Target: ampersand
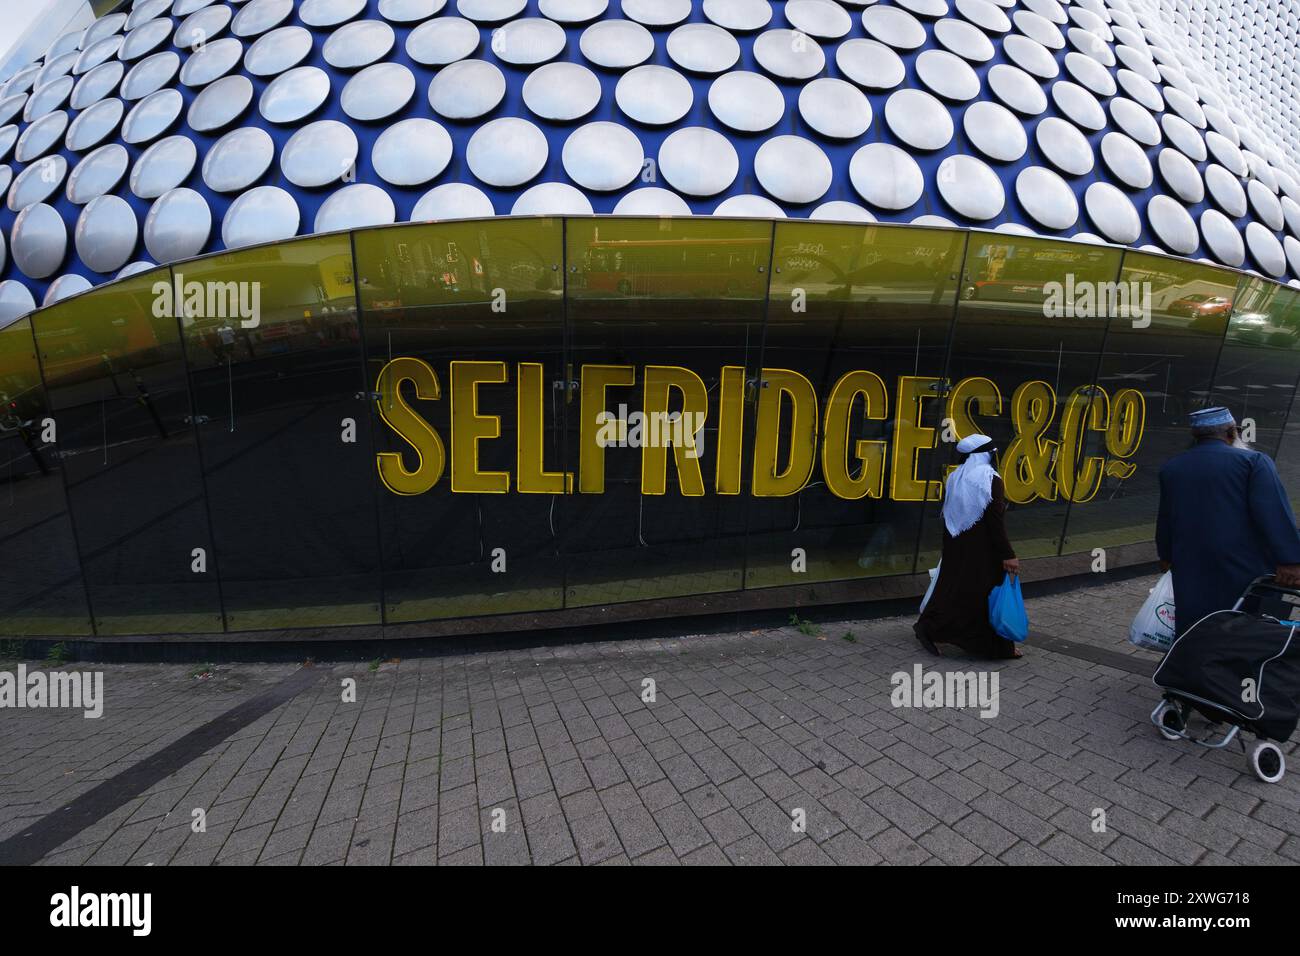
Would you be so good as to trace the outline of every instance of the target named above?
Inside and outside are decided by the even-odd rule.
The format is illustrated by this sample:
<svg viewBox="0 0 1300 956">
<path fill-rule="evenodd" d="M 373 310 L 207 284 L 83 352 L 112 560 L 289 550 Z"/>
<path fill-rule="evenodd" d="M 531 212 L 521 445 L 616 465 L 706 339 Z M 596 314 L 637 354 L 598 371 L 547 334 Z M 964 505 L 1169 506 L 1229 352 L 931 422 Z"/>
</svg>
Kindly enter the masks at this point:
<svg viewBox="0 0 1300 956">
<path fill-rule="evenodd" d="M 1022 504 L 1041 498 L 1051 501 L 1056 500 L 1056 486 L 1051 475 L 1059 443 L 1044 437 L 1055 415 L 1056 395 L 1051 386 L 1044 381 L 1030 381 L 1019 386 L 1013 396 L 1011 404 L 1012 423 L 1016 433 L 1002 458 L 1002 475 L 1007 499 Z"/>
</svg>

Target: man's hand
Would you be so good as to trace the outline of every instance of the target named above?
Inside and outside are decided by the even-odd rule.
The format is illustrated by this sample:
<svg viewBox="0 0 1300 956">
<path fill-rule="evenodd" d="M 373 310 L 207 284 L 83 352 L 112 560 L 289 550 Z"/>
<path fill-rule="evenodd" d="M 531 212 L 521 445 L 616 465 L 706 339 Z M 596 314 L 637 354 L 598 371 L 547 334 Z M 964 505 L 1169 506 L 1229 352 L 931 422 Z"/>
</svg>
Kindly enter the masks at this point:
<svg viewBox="0 0 1300 956">
<path fill-rule="evenodd" d="M 1002 561 L 1002 566 L 1006 572 L 1014 575 L 1018 575 L 1020 570 L 1020 563 L 1017 557 Z"/>
<path fill-rule="evenodd" d="M 1280 565 L 1276 567 L 1275 575 L 1276 583 L 1283 587 L 1296 588 L 1300 588 L 1300 565 Z"/>
<path fill-rule="evenodd" d="M 1159 566 L 1160 572 L 1163 573 L 1170 571 L 1172 566 L 1170 562 L 1163 560 L 1159 560 Z"/>
</svg>

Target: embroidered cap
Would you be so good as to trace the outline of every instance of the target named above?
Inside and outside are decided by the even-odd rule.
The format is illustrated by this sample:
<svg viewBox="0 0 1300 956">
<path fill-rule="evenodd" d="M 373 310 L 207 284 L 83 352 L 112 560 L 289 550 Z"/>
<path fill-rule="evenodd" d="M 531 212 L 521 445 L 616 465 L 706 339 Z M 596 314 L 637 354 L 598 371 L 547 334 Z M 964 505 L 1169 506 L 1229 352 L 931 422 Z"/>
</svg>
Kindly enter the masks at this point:
<svg viewBox="0 0 1300 956">
<path fill-rule="evenodd" d="M 1189 415 L 1189 424 L 1194 428 L 1233 425 L 1236 421 L 1228 408 L 1220 406 L 1196 410 Z"/>
</svg>

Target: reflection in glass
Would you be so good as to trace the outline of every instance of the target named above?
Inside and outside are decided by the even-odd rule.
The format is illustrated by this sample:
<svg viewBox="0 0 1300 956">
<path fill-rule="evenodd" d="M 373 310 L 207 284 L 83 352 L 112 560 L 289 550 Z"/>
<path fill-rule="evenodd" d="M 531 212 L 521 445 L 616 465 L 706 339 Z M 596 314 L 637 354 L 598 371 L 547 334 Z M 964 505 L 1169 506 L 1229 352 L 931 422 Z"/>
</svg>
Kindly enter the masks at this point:
<svg viewBox="0 0 1300 956">
<path fill-rule="evenodd" d="M 1188 414 L 1210 403 L 1210 387 L 1237 292 L 1238 275 L 1203 264 L 1126 251 L 1120 284 L 1141 290 L 1150 305 L 1145 314 L 1115 317 L 1110 321 L 1096 383 L 1110 396 L 1110 428 L 1089 434 L 1090 446 L 1083 457 L 1100 456 L 1106 463 L 1096 494 L 1086 507 L 1074 507 L 1069 515 L 1064 552 L 1087 552 L 1094 548 L 1153 541 L 1158 498 L 1158 475 L 1161 464 L 1191 445 Z M 1114 399 L 1122 393 L 1133 399 L 1117 411 Z"/>
<path fill-rule="evenodd" d="M 1280 446 L 1275 459 L 1281 479 L 1294 509 L 1300 505 L 1300 399 L 1293 397 L 1285 425 L 1282 431 Z"/>
<path fill-rule="evenodd" d="M 539 217 L 426 222 L 282 242 L 138 274 L 0 329 L 0 632 L 27 635 L 191 633 L 398 623 L 656 601 L 753 589 L 904 575 L 932 566 L 940 551 L 940 494 L 956 441 L 979 430 L 998 440 L 1013 543 L 1028 558 L 1151 541 L 1161 464 L 1189 445 L 1188 414 L 1210 403 L 1230 407 L 1257 448 L 1274 455 L 1291 495 L 1300 495 L 1300 426 L 1295 411 L 1300 293 L 1262 279 L 1158 255 L 998 233 L 870 224 L 713 218 Z"/>
<path fill-rule="evenodd" d="M 1256 278 L 1243 279 L 1228 326 L 1225 342 L 1214 377 L 1211 404 L 1229 406 L 1254 448 L 1271 455 L 1276 455 L 1295 387 L 1300 346 L 1300 291 Z"/>
<path fill-rule="evenodd" d="M 167 306 L 168 272 L 156 269 L 36 313 L 33 322 L 51 406 L 88 595 L 98 633 L 212 632 L 222 628 L 216 565 L 209 534 L 177 325 Z M 164 291 L 161 308 L 155 285 Z"/>
<path fill-rule="evenodd" d="M 375 391 L 376 450 L 387 460 L 370 480 L 380 489 L 380 527 L 385 569 L 386 619 L 391 622 L 503 613 L 561 607 L 564 575 L 556 557 L 561 514 L 552 478 L 562 464 L 561 429 L 569 371 L 562 367 L 562 222 L 554 218 L 426 224 L 357 232 L 355 242 L 367 351 L 366 388 Z"/>
<path fill-rule="evenodd" d="M 737 589 L 742 586 L 744 524 L 749 492 L 748 438 L 753 421 L 752 382 L 756 369 L 771 250 L 772 224 L 745 220 L 571 219 L 567 221 L 569 364 L 565 442 L 568 467 L 578 473 L 579 493 L 564 500 L 564 546 L 570 606 L 650 599 Z M 601 422 L 610 425 L 601 440 Z"/>
<path fill-rule="evenodd" d="M 820 404 L 821 451 L 810 484 L 795 496 L 753 499 L 749 509 L 749 567 L 747 587 L 906 573 L 913 571 L 922 500 L 938 491 L 926 482 L 943 415 L 940 385 L 966 236 L 957 231 L 799 222 L 777 223 L 763 365 L 769 369 L 792 369 L 811 382 Z M 800 547 L 808 557 L 805 573 L 792 568 L 792 551 Z M 879 378 L 878 386 L 870 377 L 845 378 L 861 371 Z M 875 456 L 887 442 L 883 467 Z M 881 478 L 861 482 L 868 473 Z"/>
<path fill-rule="evenodd" d="M 29 319 L 21 319 L 0 330 L 0 553 L 0 636 L 90 634 L 91 626 L 56 450 L 46 426 L 49 417 Z"/>
<path fill-rule="evenodd" d="M 1106 293 L 1118 277 L 1121 253 L 1114 249 L 976 232 L 970 235 L 957 318 L 943 387 L 946 397 L 944 416 L 950 423 L 930 477 L 939 481 L 956 462 L 955 442 L 977 431 L 995 439 L 1001 451 L 999 465 L 1008 498 L 1007 530 L 1018 557 L 1057 555 L 1068 504 L 1088 500 L 1091 481 L 1076 485 L 1074 478 L 1084 460 L 1075 450 L 1089 394 L 1078 391 L 1091 387 L 1111 305 Z M 936 503 L 927 510 L 920 567 L 936 564 L 942 546 L 942 523 Z"/>
<path fill-rule="evenodd" d="M 173 272 L 180 308 L 228 628 L 237 630 L 373 623 L 380 621 L 381 582 L 376 538 L 373 457 L 366 408 L 349 236 L 294 241 L 272 247 L 229 253 L 176 267 Z"/>
</svg>

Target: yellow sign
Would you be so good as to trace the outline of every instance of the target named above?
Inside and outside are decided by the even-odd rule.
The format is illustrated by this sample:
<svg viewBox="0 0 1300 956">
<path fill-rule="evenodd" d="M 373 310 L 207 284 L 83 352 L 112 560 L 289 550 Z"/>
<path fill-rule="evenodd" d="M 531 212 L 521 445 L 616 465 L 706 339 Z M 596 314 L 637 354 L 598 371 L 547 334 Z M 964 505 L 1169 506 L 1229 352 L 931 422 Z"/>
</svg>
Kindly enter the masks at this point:
<svg viewBox="0 0 1300 956">
<path fill-rule="evenodd" d="M 682 496 L 705 495 L 704 461 L 712 458 L 715 494 L 741 494 L 743 471 L 748 464 L 752 496 L 790 497 L 810 485 L 820 464 L 821 479 L 834 496 L 849 500 L 889 497 L 899 501 L 939 500 L 943 482 L 922 477 L 922 454 L 984 430 L 979 421 L 1009 413 L 1014 435 L 1003 450 L 1000 466 L 1009 500 L 1022 504 L 1038 499 L 1086 502 L 1096 494 L 1105 475 L 1128 479 L 1143 435 L 1146 405 L 1140 392 L 1127 388 L 1110 395 L 1098 385 L 1081 386 L 1061 401 L 1046 381 L 1021 383 L 1007 403 L 995 382 L 985 377 L 968 377 L 946 388 L 938 377 L 900 376 L 894 384 L 892 411 L 887 383 L 868 369 L 842 374 L 822 403 L 812 382 L 795 370 L 767 368 L 752 382 L 742 366 L 723 366 L 715 397 L 698 373 L 678 366 L 584 365 L 578 376 L 577 476 L 545 461 L 549 385 L 541 363 L 492 361 L 450 362 L 449 445 L 420 411 L 419 403 L 444 399 L 438 372 L 420 358 L 402 357 L 388 361 L 378 376 L 376 401 L 381 419 L 407 446 L 406 450 L 379 452 L 376 463 L 382 484 L 397 495 L 420 495 L 435 487 L 449 467 L 451 492 L 562 494 L 603 494 L 606 457 L 612 447 L 639 448 L 641 494 L 666 495 L 670 460 Z M 502 416 L 485 411 L 484 391 L 514 399 L 514 470 L 484 470 L 479 456 L 484 445 L 505 441 Z M 874 423 L 880 433 L 892 418 L 892 440 L 855 438 Z M 744 461 L 744 434 L 748 420 L 753 420 L 753 448 L 748 462 Z M 627 401 L 640 388 L 641 410 L 626 414 Z"/>
</svg>

